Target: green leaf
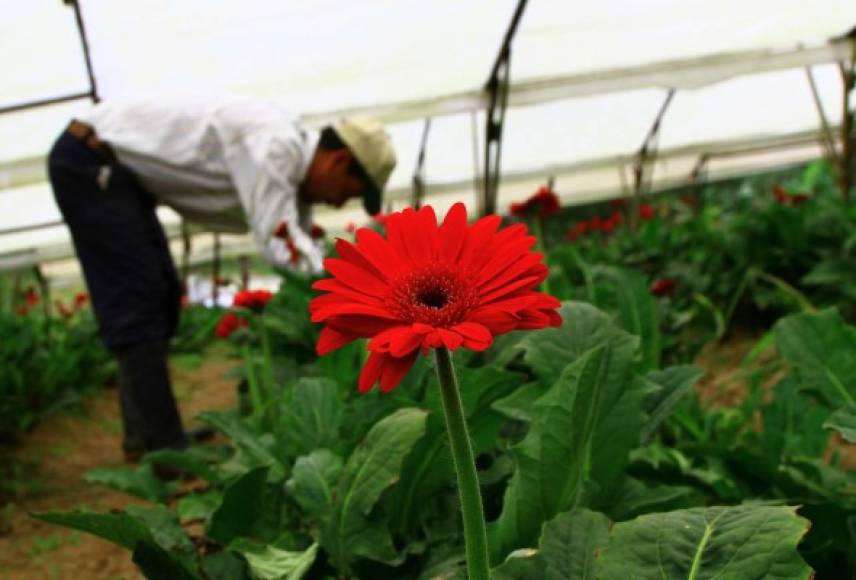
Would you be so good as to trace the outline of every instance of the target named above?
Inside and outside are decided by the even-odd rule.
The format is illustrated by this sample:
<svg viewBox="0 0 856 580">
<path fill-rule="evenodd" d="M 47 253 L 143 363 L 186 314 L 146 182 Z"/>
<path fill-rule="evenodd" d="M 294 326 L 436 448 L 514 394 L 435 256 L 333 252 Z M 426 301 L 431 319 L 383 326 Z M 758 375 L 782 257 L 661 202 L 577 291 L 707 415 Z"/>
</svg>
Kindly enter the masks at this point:
<svg viewBox="0 0 856 580">
<path fill-rule="evenodd" d="M 192 493 L 179 498 L 176 509 L 180 520 L 183 523 L 194 521 L 201 521 L 207 524 L 213 514 L 221 504 L 223 499 L 223 495 L 221 491 L 216 489 L 211 489 L 198 493 Z"/>
<path fill-rule="evenodd" d="M 565 302 L 559 310 L 564 322 L 560 328 L 548 328 L 527 334 L 515 347 L 523 351 L 525 362 L 529 364 L 543 385 L 548 386 L 553 384 L 559 377 L 567 364 L 574 361 L 585 353 L 608 342 L 616 342 L 615 347 L 621 350 L 627 349 L 634 353 L 639 340 L 614 325 L 608 315 L 587 303 L 577 302 Z"/>
<path fill-rule="evenodd" d="M 373 520 L 370 515 L 381 494 L 399 479 L 401 467 L 405 457 L 425 432 L 426 411 L 410 408 L 399 410 L 376 424 L 368 433 L 362 444 L 352 453 L 345 466 L 337 489 L 336 500 L 330 520 L 321 533 L 321 543 L 332 559 L 341 568 L 347 569 L 349 562 L 360 556 L 381 561 L 395 559 L 396 553 L 385 524 Z"/>
<path fill-rule="evenodd" d="M 527 548 L 525 549 L 516 550 L 507 556 L 505 560 L 501 565 L 494 567 L 491 571 L 491 576 L 492 580 L 527 580 L 543 577 L 545 572 L 545 564 L 539 550 Z"/>
<path fill-rule="evenodd" d="M 210 454 L 200 450 L 200 448 L 192 447 L 185 450 L 163 449 L 147 453 L 142 459 L 142 463 L 149 464 L 165 464 L 177 467 L 200 478 L 212 483 L 218 483 L 220 478 L 216 471 L 209 464 Z"/>
<path fill-rule="evenodd" d="M 85 511 L 64 512 L 51 512 L 33 513 L 32 517 L 51 523 L 86 532 L 133 551 L 139 542 L 145 541 L 153 544 L 154 540 L 148 528 L 141 521 L 126 513 L 96 513 Z"/>
<path fill-rule="evenodd" d="M 595 557 L 607 543 L 610 521 L 602 514 L 584 509 L 562 513 L 544 525 L 540 543 L 540 548 L 546 567 L 545 576 L 546 580 L 593 580 L 595 576 Z"/>
<path fill-rule="evenodd" d="M 165 550 L 158 545 L 143 541 L 134 549 L 132 559 L 134 563 L 138 565 L 147 579 L 152 580 L 196 580 L 197 576 L 188 571 Z"/>
<path fill-rule="evenodd" d="M 662 348 L 659 313 L 656 298 L 650 293 L 648 281 L 645 276 L 637 271 L 611 266 L 601 266 L 594 269 L 595 278 L 599 280 L 606 279 L 609 283 L 608 287 L 613 295 L 608 302 L 614 302 L 618 312 L 618 319 L 622 328 L 641 339 L 641 347 L 642 361 L 640 371 L 645 372 L 659 367 Z"/>
<path fill-rule="evenodd" d="M 614 521 L 624 521 L 648 513 L 667 511 L 704 505 L 705 497 L 695 488 L 683 486 L 655 485 L 650 487 L 635 479 L 624 476 L 612 495 L 599 499 L 597 506 Z"/>
<path fill-rule="evenodd" d="M 264 494 L 268 471 L 268 467 L 259 467 L 248 472 L 225 488 L 222 502 L 219 508 L 213 513 L 208 531 L 208 537 L 224 546 L 237 537 L 249 535 L 261 513 L 264 505 Z"/>
<path fill-rule="evenodd" d="M 86 472 L 82 478 L 87 483 L 103 485 L 149 501 L 163 501 L 177 490 L 177 484 L 173 482 L 167 483 L 155 476 L 150 465 L 143 464 L 135 467 L 126 466 L 95 468 Z"/>
<path fill-rule="evenodd" d="M 230 550 L 222 550 L 205 556 L 202 561 L 202 569 L 204 576 L 207 580 L 250 580 L 248 565 L 242 556 Z"/>
<path fill-rule="evenodd" d="M 544 522 L 561 512 L 587 505 L 595 491 L 609 493 L 627 464 L 629 451 L 638 444 L 639 433 L 646 420 L 642 407 L 648 384 L 630 374 L 635 342 L 626 340 L 619 334 L 605 344 L 586 353 L 567 366 L 557 381 L 534 405 L 534 419 L 524 440 L 513 448 L 518 467 L 505 492 L 502 512 L 498 520 L 488 527 L 492 561 L 497 562 L 506 554 L 517 548 L 533 546 Z"/>
<path fill-rule="evenodd" d="M 492 408 L 510 418 L 531 423 L 533 417 L 533 413 L 532 409 L 536 400 L 544 393 L 544 389 L 540 383 L 528 383 L 516 389 L 509 395 L 493 403 Z"/>
<path fill-rule="evenodd" d="M 392 509 L 392 529 L 406 536 L 420 526 L 421 511 L 432 509 L 428 500 L 441 490 L 452 488 L 455 484 L 455 476 L 436 375 L 429 383 L 425 403 L 431 412 L 427 419 L 425 436 L 418 442 L 405 460 L 400 481 L 391 495 L 389 503 Z M 460 365 L 456 369 L 461 389 L 462 403 L 467 417 L 469 433 L 475 456 L 495 449 L 500 429 L 505 420 L 500 413 L 491 409 L 494 402 L 513 391 L 522 379 L 521 375 L 493 366 L 486 366 L 473 369 Z"/>
<path fill-rule="evenodd" d="M 649 419 L 641 434 L 640 441 L 644 444 L 650 441 L 661 425 L 684 397 L 692 393 L 695 385 L 705 372 L 701 368 L 686 365 L 670 367 L 661 371 L 649 372 L 645 379 L 659 386 L 658 390 L 646 403 Z"/>
<path fill-rule="evenodd" d="M 308 515 L 325 520 L 332 508 L 334 486 L 341 472 L 343 459 L 328 449 L 316 449 L 306 456 L 299 457 L 293 466 L 291 479 L 287 483 L 287 487 L 297 503 L 304 511 Z"/>
<path fill-rule="evenodd" d="M 834 408 L 856 404 L 856 329 L 846 324 L 834 309 L 819 312 L 793 315 L 780 320 L 775 326 L 776 342 L 779 351 L 791 366 L 804 388 L 818 393 Z"/>
<path fill-rule="evenodd" d="M 851 405 L 837 410 L 832 415 L 823 425 L 824 428 L 833 429 L 839 432 L 844 439 L 851 443 L 856 443 L 856 406 Z"/>
<path fill-rule="evenodd" d="M 131 505 L 126 509 L 126 513 L 144 524 L 149 530 L 155 543 L 189 572 L 195 572 L 197 568 L 197 553 L 194 545 L 180 524 L 176 515 L 166 507 L 161 504 L 150 508 Z"/>
<path fill-rule="evenodd" d="M 699 508 L 647 515 L 613 526 L 609 543 L 602 553 L 599 565 L 599 575 L 605 580 L 625 580 L 629 578 L 668 578 L 698 580 L 703 578 L 766 579 L 788 579 L 809 578 L 812 572 L 797 552 L 796 546 L 808 529 L 808 522 L 795 514 L 795 508 L 782 506 L 742 505 L 733 507 Z"/>
<path fill-rule="evenodd" d="M 244 556 L 248 562 L 253 578 L 257 580 L 300 580 L 312 566 L 315 560 L 318 549 L 318 543 L 313 543 L 306 551 L 299 552 L 283 550 L 271 545 L 265 545 L 245 539 L 238 539 L 231 543 L 230 548 Z"/>
<path fill-rule="evenodd" d="M 266 466 L 270 468 L 270 476 L 272 480 L 280 480 L 284 478 L 286 473 L 286 468 L 282 461 L 275 455 L 266 443 L 237 413 L 231 412 L 206 411 L 198 414 L 198 419 L 216 429 L 228 437 L 241 456 L 245 465 L 249 467 Z"/>
<path fill-rule="evenodd" d="M 343 405 L 337 384 L 332 380 L 320 378 L 302 378 L 291 388 L 291 401 L 283 406 L 283 429 L 294 449 L 294 455 L 305 454 L 317 448 L 333 448 L 337 442 L 339 427 L 341 423 Z"/>
<path fill-rule="evenodd" d="M 608 539 L 610 521 L 602 514 L 584 509 L 579 509 L 566 512 L 558 515 L 543 526 L 538 549 L 522 549 L 511 553 L 503 564 L 493 569 L 492 575 L 495 580 L 528 580 L 534 578 L 544 578 L 548 580 L 594 580 L 596 569 L 596 556 L 607 543 Z"/>
</svg>

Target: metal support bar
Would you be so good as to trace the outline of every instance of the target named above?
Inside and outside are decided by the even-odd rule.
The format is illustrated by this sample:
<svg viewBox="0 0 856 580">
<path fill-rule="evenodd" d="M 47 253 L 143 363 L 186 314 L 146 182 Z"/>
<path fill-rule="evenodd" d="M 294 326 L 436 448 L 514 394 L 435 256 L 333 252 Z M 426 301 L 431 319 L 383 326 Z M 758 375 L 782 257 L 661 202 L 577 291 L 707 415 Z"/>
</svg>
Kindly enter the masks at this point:
<svg viewBox="0 0 856 580">
<path fill-rule="evenodd" d="M 180 271 L 182 292 L 186 294 L 188 291 L 187 284 L 189 275 L 190 263 L 190 255 L 192 251 L 192 237 L 186 222 L 182 219 L 180 228 L 180 233 L 182 240 L 182 248 L 181 269 Z"/>
<path fill-rule="evenodd" d="M 420 148 L 415 169 L 412 178 L 413 189 L 412 196 L 412 202 L 411 204 L 414 209 L 420 209 L 424 196 L 424 179 L 423 174 L 427 140 L 429 134 L 431 123 L 431 118 L 427 118 L 424 125 Z"/>
<path fill-rule="evenodd" d="M 81 10 L 79 4 L 79 0 L 63 0 L 66 5 L 70 5 L 73 9 L 75 14 L 75 18 L 80 38 L 84 56 L 87 72 L 90 88 L 89 96 L 97 104 L 100 100 L 91 59 L 89 46 Z"/>
<path fill-rule="evenodd" d="M 238 258 L 241 275 L 241 290 L 247 290 L 249 286 L 250 276 L 250 264 L 249 257 L 245 255 L 238 256 Z"/>
<path fill-rule="evenodd" d="M 511 44 L 526 6 L 528 0 L 519 0 L 484 89 L 488 96 L 488 106 L 486 120 L 485 156 L 483 202 L 480 209 L 480 215 L 496 213 L 496 201 L 500 179 L 501 142 L 503 125 L 508 101 L 510 74 Z"/>
<path fill-rule="evenodd" d="M 849 201 L 850 191 L 853 186 L 854 174 L 856 170 L 856 132 L 854 132 L 854 118 L 856 112 L 850 110 L 850 97 L 856 85 L 856 37 L 855 36 L 850 61 L 839 63 L 843 85 L 843 105 L 841 125 L 841 143 L 842 147 L 839 166 L 839 186 L 844 200 Z"/>
<path fill-rule="evenodd" d="M 805 70 L 810 87 L 815 105 L 820 119 L 822 130 L 821 142 L 826 152 L 828 159 L 833 163 L 837 163 L 838 153 L 836 150 L 834 142 L 835 138 L 832 134 L 814 78 L 811 67 L 807 66 Z"/>
<path fill-rule="evenodd" d="M 219 290 L 220 274 L 221 246 L 220 234 L 216 232 L 213 234 L 214 238 L 212 270 L 212 300 L 215 305 L 217 304 Z"/>
<path fill-rule="evenodd" d="M 486 121 L 484 193 L 485 197 L 483 205 L 484 215 L 496 213 L 496 201 L 500 182 L 501 142 L 509 89 L 510 69 L 510 51 L 506 51 L 506 57 L 502 62 L 490 90 L 490 98 Z"/>
<path fill-rule="evenodd" d="M 91 92 L 81 92 L 52 98 L 29 101 L 6 106 L 0 108 L 0 114 L 4 114 L 58 104 L 71 101 L 91 98 Z"/>
<path fill-rule="evenodd" d="M 638 219 L 640 200 L 645 184 L 645 169 L 652 164 L 656 157 L 658 138 L 662 120 L 675 94 L 675 89 L 671 87 L 655 119 L 638 152 L 634 166 L 634 183 L 632 209 L 629 219 L 631 229 L 635 230 L 638 224 Z"/>
</svg>

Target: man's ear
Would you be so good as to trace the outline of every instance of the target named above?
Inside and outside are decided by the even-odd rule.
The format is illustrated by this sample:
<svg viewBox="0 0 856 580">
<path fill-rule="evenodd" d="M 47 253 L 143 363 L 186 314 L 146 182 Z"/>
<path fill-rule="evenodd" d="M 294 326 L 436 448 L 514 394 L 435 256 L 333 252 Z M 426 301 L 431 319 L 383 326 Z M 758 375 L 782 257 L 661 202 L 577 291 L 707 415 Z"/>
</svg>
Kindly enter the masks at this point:
<svg viewBox="0 0 856 580">
<path fill-rule="evenodd" d="M 342 148 L 331 151 L 331 165 L 336 168 L 347 169 L 350 165 L 353 157 L 351 151 L 346 148 Z"/>
</svg>

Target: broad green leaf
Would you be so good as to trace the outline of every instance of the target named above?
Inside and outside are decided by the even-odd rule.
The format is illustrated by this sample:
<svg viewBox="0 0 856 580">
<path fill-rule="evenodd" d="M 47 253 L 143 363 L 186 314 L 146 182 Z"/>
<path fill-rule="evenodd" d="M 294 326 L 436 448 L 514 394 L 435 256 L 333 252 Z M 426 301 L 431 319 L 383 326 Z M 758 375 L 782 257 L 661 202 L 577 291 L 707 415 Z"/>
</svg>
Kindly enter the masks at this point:
<svg viewBox="0 0 856 580">
<path fill-rule="evenodd" d="M 203 492 L 187 494 L 179 499 L 176 508 L 180 521 L 183 523 L 194 521 L 202 521 L 207 525 L 211 517 L 223 501 L 223 492 L 217 489 L 209 489 Z"/>
<path fill-rule="evenodd" d="M 307 515 L 325 520 L 332 508 L 333 492 L 342 468 L 343 459 L 328 449 L 316 449 L 308 455 L 299 457 L 294 464 L 292 471 L 292 476 L 287 483 L 287 487 L 297 503 Z"/>
<path fill-rule="evenodd" d="M 797 552 L 796 546 L 808 529 L 808 522 L 796 515 L 794 507 L 755 505 L 698 508 L 646 515 L 631 521 L 615 524 L 612 529 L 609 543 L 602 552 L 599 564 L 599 577 L 605 580 L 626 580 L 630 578 L 651 578 L 695 580 L 721 578 L 748 580 L 809 578 L 812 572 Z"/>
<path fill-rule="evenodd" d="M 660 387 L 646 403 L 646 409 L 650 418 L 642 432 L 640 439 L 643 444 L 648 443 L 665 419 L 670 415 L 680 401 L 692 392 L 695 385 L 704 373 L 703 369 L 687 365 L 682 366 L 675 366 L 659 371 L 649 372 L 646 379 Z"/>
<path fill-rule="evenodd" d="M 321 532 L 321 544 L 339 568 L 347 569 L 349 562 L 360 556 L 381 561 L 391 560 L 397 556 L 385 524 L 373 520 L 370 515 L 381 494 L 399 479 L 401 467 L 405 457 L 425 432 L 426 411 L 411 408 L 400 410 L 378 422 L 368 433 L 362 444 L 352 453 L 345 466 L 337 488 L 335 504 L 330 520 Z"/>
<path fill-rule="evenodd" d="M 249 567 L 245 559 L 240 555 L 230 550 L 222 550 L 208 555 L 203 558 L 201 567 L 205 578 L 208 580 L 250 580 Z"/>
<path fill-rule="evenodd" d="M 829 410 L 819 404 L 810 396 L 799 388 L 799 384 L 795 378 L 789 374 L 775 385 L 772 399 L 761 408 L 764 436 L 761 441 L 762 453 L 776 464 L 791 457 L 801 456 L 816 457 L 821 455 L 827 447 L 830 435 L 822 426 L 829 417 Z"/>
<path fill-rule="evenodd" d="M 285 466 L 271 449 L 271 445 L 266 444 L 266 440 L 254 431 L 236 412 L 204 411 L 197 416 L 199 420 L 211 426 L 227 436 L 244 460 L 244 464 L 249 467 L 266 466 L 270 468 L 270 476 L 272 480 L 279 480 L 285 478 Z"/>
<path fill-rule="evenodd" d="M 541 554 L 546 566 L 545 575 L 546 580 L 595 580 L 595 557 L 607 543 L 610 521 L 602 514 L 584 509 L 561 513 L 544 525 L 540 543 Z"/>
<path fill-rule="evenodd" d="M 196 548 L 179 522 L 176 514 L 163 505 L 158 505 L 150 508 L 131 505 L 126 509 L 126 513 L 144 524 L 149 530 L 155 543 L 162 549 L 174 560 L 180 563 L 188 571 L 195 572 L 197 568 L 196 556 L 197 558 Z"/>
<path fill-rule="evenodd" d="M 431 412 L 427 419 L 425 436 L 416 445 L 405 461 L 400 481 L 390 497 L 393 530 L 406 534 L 419 525 L 419 508 L 425 508 L 427 500 L 440 490 L 455 486 L 455 477 L 438 384 L 435 377 L 427 383 L 429 391 L 425 398 L 425 403 Z M 456 370 L 461 390 L 462 403 L 467 417 L 469 433 L 475 456 L 495 449 L 500 429 L 505 420 L 500 413 L 492 409 L 493 403 L 515 389 L 522 378 L 519 374 L 492 366 L 481 367 L 474 370 L 460 365 Z"/>
<path fill-rule="evenodd" d="M 207 536 L 224 546 L 237 537 L 249 535 L 261 513 L 264 505 L 264 494 L 268 471 L 268 467 L 259 467 L 248 472 L 225 488 L 221 505 L 212 515 Z"/>
<path fill-rule="evenodd" d="M 545 571 L 545 564 L 539 550 L 528 548 L 524 549 L 516 550 L 507 556 L 504 562 L 491 570 L 491 576 L 492 580 L 527 580 L 544 577 Z"/>
<path fill-rule="evenodd" d="M 618 314 L 618 320 L 623 329 L 640 338 L 642 360 L 640 371 L 645 372 L 659 367 L 662 347 L 660 329 L 660 320 L 657 301 L 650 291 L 646 276 L 636 271 L 618 267 L 602 266 L 593 270 L 595 277 L 598 281 L 608 281 L 611 296 L 605 302 L 611 305 L 614 301 Z"/>
<path fill-rule="evenodd" d="M 856 406 L 851 405 L 846 407 L 839 409 L 833 413 L 823 426 L 824 428 L 833 429 L 839 432 L 844 439 L 851 443 L 856 443 Z"/>
<path fill-rule="evenodd" d="M 535 402 L 544 392 L 543 386 L 539 383 L 528 383 L 516 389 L 509 395 L 500 399 L 493 403 L 492 408 L 498 411 L 507 417 L 518 420 L 528 422 L 532 421 L 532 408 Z"/>
<path fill-rule="evenodd" d="M 160 463 L 175 466 L 211 483 L 218 483 L 220 478 L 216 471 L 209 464 L 210 455 L 203 451 L 197 447 L 192 447 L 185 450 L 163 449 L 148 453 L 143 457 L 142 462 L 148 464 Z"/>
<path fill-rule="evenodd" d="M 558 379 L 567 364 L 575 360 L 588 351 L 609 342 L 616 342 L 615 348 L 634 352 L 639 340 L 614 325 L 608 315 L 589 304 L 580 302 L 564 302 L 559 311 L 564 321 L 560 328 L 548 328 L 527 334 L 515 347 L 523 351 L 525 362 L 529 364 L 543 385 L 550 386 Z"/>
<path fill-rule="evenodd" d="M 497 562 L 514 549 L 533 546 L 543 523 L 561 512 L 588 505 L 594 492 L 609 494 L 627 463 L 629 451 L 636 446 L 645 418 L 642 407 L 648 384 L 631 374 L 634 344 L 618 335 L 602 346 L 587 352 L 568 365 L 555 383 L 534 405 L 534 419 L 524 440 L 513 448 L 518 468 L 504 494 L 503 510 L 498 520 L 489 526 L 492 561 Z"/>
<path fill-rule="evenodd" d="M 343 405 L 337 384 L 331 380 L 320 378 L 302 378 L 292 387 L 290 401 L 283 405 L 283 429 L 294 455 L 305 454 L 317 448 L 331 448 L 337 443 L 339 427 L 341 422 Z"/>
<path fill-rule="evenodd" d="M 543 526 L 538 549 L 521 549 L 511 553 L 503 564 L 493 569 L 492 573 L 494 580 L 528 580 L 534 578 L 544 578 L 548 580 L 594 580 L 596 571 L 596 556 L 607 543 L 609 532 L 609 519 L 602 514 L 584 509 L 561 513 Z"/>
<path fill-rule="evenodd" d="M 314 543 L 304 551 L 300 552 L 283 550 L 272 545 L 266 545 L 244 539 L 239 539 L 231 542 L 230 549 L 242 554 L 247 560 L 253 578 L 257 580 L 300 580 L 311 567 L 315 560 L 318 549 L 318 544 Z"/>
<path fill-rule="evenodd" d="M 794 371 L 804 388 L 819 393 L 831 407 L 837 408 L 847 405 L 856 405 L 856 329 L 846 324 L 834 309 L 813 313 L 806 313 L 789 316 L 779 321 L 775 327 L 777 347 Z"/>
<path fill-rule="evenodd" d="M 150 580 L 197 580 L 197 576 L 186 569 L 168 552 L 158 545 L 141 540 L 133 551 L 132 561 L 139 566 L 146 578 Z"/>
<path fill-rule="evenodd" d="M 139 542 L 155 543 L 148 528 L 136 518 L 126 513 L 96 513 L 85 511 L 63 512 L 51 512 L 33 513 L 32 517 L 51 523 L 86 532 L 133 551 Z"/>
<path fill-rule="evenodd" d="M 162 501 L 169 497 L 178 487 L 174 482 L 167 483 L 155 476 L 150 465 L 143 464 L 135 467 L 126 466 L 97 468 L 87 471 L 82 478 L 87 483 L 103 485 L 149 501 Z"/>
<path fill-rule="evenodd" d="M 648 486 L 639 481 L 625 475 L 612 494 L 600 498 L 596 506 L 614 521 L 624 521 L 643 514 L 695 507 L 705 504 L 705 496 L 695 488 L 684 486 L 660 485 Z"/>
</svg>

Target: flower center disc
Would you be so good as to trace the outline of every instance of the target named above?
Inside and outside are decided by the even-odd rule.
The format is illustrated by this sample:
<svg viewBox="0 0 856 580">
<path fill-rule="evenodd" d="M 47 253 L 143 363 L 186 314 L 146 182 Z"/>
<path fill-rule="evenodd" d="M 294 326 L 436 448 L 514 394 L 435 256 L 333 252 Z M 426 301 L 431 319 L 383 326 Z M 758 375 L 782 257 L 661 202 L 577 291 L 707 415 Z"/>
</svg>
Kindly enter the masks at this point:
<svg viewBox="0 0 856 580">
<path fill-rule="evenodd" d="M 464 320 L 467 312 L 477 304 L 477 291 L 467 283 L 465 277 L 459 274 L 446 264 L 428 263 L 416 268 L 400 277 L 392 283 L 392 289 L 388 299 L 388 305 L 401 319 L 411 323 L 418 322 L 437 327 L 448 327 Z"/>
</svg>

